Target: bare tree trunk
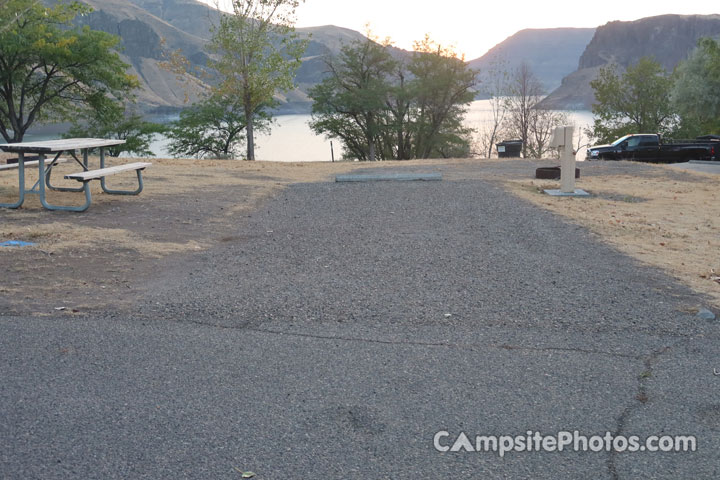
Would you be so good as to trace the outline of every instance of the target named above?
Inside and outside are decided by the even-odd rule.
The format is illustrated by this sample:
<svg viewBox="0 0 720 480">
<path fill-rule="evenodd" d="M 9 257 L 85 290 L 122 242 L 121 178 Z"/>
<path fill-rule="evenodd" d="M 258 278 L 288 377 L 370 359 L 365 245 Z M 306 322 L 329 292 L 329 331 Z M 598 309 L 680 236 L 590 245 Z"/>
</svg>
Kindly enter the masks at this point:
<svg viewBox="0 0 720 480">
<path fill-rule="evenodd" d="M 496 142 L 496 137 L 497 135 L 498 125 L 496 121 L 493 126 L 492 133 L 491 133 L 489 138 L 488 147 L 487 158 L 491 158 L 492 157 L 492 153 L 493 147 Z"/>
<path fill-rule="evenodd" d="M 367 131 L 368 141 L 368 161 L 375 161 L 376 154 L 375 135 L 374 137 L 375 129 L 375 124 L 373 116 L 369 114 L 368 119 Z"/>
<path fill-rule="evenodd" d="M 12 136 L 10 136 L 9 132 L 4 129 L 0 132 L 7 143 L 19 143 L 23 141 L 27 128 L 18 127 L 11 130 L 12 132 Z"/>
<path fill-rule="evenodd" d="M 247 135 L 247 160 L 251 161 L 255 161 L 254 142 L 254 131 L 253 124 L 254 120 L 252 111 L 250 112 L 247 117 L 246 131 Z"/>
<path fill-rule="evenodd" d="M 247 152 L 246 159 L 249 161 L 255 161 L 254 142 L 254 112 L 252 108 L 251 101 L 247 93 L 244 104 L 246 127 L 247 143 Z"/>
<path fill-rule="evenodd" d="M 247 152 L 246 159 L 249 161 L 255 161 L 254 142 L 254 111 L 250 87 L 250 80 L 246 72 L 242 76 L 243 88 L 243 103 L 245 115 L 247 142 Z M 250 63 L 243 52 L 242 57 L 242 62 L 243 68 L 247 68 L 247 65 Z"/>
<path fill-rule="evenodd" d="M 527 64 L 523 62 L 515 71 L 512 75 L 509 87 L 509 96 L 507 100 L 507 107 L 513 132 L 523 142 L 522 149 L 522 153 L 523 157 L 527 158 L 529 149 L 529 142 L 531 139 L 531 129 L 532 117 L 536 106 L 542 98 L 543 92 L 543 87 L 537 78 L 532 72 Z"/>
</svg>

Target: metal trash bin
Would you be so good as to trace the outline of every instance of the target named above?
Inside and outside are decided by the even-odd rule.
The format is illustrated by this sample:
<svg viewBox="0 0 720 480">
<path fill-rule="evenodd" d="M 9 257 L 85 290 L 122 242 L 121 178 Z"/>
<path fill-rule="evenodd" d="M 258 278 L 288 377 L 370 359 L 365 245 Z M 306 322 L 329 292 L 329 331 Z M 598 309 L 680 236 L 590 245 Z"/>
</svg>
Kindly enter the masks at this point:
<svg viewBox="0 0 720 480">
<path fill-rule="evenodd" d="M 500 158 L 519 158 L 521 155 L 523 144 L 522 140 L 507 140 L 496 144 L 499 159 Z"/>
</svg>

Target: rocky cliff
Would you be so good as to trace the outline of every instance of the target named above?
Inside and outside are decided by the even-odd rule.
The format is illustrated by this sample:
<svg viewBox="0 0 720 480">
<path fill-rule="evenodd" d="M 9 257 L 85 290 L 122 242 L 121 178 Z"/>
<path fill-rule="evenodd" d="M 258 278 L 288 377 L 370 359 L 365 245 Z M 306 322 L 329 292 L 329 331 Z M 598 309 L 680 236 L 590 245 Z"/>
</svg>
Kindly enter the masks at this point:
<svg viewBox="0 0 720 480">
<path fill-rule="evenodd" d="M 187 101 L 192 101 L 208 87 L 202 80 L 186 74 L 180 78 L 162 68 L 160 64 L 165 60 L 168 53 L 180 49 L 195 66 L 204 66 L 207 62 L 208 58 L 204 51 L 206 39 L 184 31 L 128 0 L 83 0 L 94 8 L 94 12 L 77 20 L 92 27 L 121 37 L 121 56 L 125 62 L 131 65 L 130 72 L 138 77 L 142 86 L 138 94 L 138 103 L 143 110 L 150 110 L 160 108 L 175 108 L 184 106 Z"/>
<path fill-rule="evenodd" d="M 590 109 L 594 99 L 593 93 L 589 84 L 594 78 L 601 67 L 614 63 L 621 69 L 634 64 L 644 56 L 652 57 L 664 66 L 665 70 L 672 71 L 678 63 L 686 58 L 702 37 L 715 37 L 720 35 L 720 15 L 663 15 L 630 22 L 614 21 L 598 28 L 579 61 L 577 70 L 564 78 L 561 85 L 547 97 L 543 105 L 549 108 L 574 109 Z"/>
<path fill-rule="evenodd" d="M 180 108 L 195 100 L 208 86 L 201 78 L 185 75 L 180 78 L 160 67 L 171 51 L 181 50 L 195 68 L 206 67 L 209 57 L 206 48 L 212 25 L 217 23 L 218 12 L 207 5 L 193 0 L 82 0 L 94 8 L 94 12 L 78 20 L 82 24 L 120 36 L 123 61 L 131 65 L 130 72 L 140 78 L 141 86 L 137 101 L 143 110 L 173 109 Z M 364 38 L 359 32 L 334 26 L 323 26 L 297 29 L 298 35 L 311 38 L 296 79 L 299 88 L 279 95 L 284 112 L 303 111 L 309 108 L 307 90 L 322 79 L 325 70 L 324 57 L 338 52 L 343 43 Z M 186 97 L 187 90 L 191 96 Z"/>
<path fill-rule="evenodd" d="M 518 32 L 494 47 L 481 57 L 469 62 L 471 67 L 480 70 L 482 80 L 488 71 L 498 66 L 503 70 L 512 71 L 524 62 L 528 64 L 532 71 L 544 86 L 547 92 L 551 91 L 560 85 L 562 78 L 576 69 L 578 60 L 593 36 L 595 28 L 556 28 L 554 29 L 526 29 Z"/>
</svg>

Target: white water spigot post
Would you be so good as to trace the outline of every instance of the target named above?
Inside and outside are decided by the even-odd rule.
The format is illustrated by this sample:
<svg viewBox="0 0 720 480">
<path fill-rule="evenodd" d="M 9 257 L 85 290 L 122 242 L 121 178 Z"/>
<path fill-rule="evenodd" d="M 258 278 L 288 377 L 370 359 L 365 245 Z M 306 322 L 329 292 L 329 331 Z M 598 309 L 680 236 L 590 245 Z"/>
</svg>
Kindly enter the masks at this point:
<svg viewBox="0 0 720 480">
<path fill-rule="evenodd" d="M 583 190 L 575 188 L 576 161 L 573 149 L 573 141 L 574 127 L 570 126 L 555 127 L 550 144 L 550 148 L 558 148 L 561 160 L 561 186 L 560 190 L 552 189 L 543 190 L 546 193 L 553 196 L 582 196 L 586 197 L 590 195 Z"/>
<path fill-rule="evenodd" d="M 573 139 L 574 129 L 571 125 L 557 128 L 562 132 L 563 138 L 563 144 L 561 148 L 561 192 L 566 193 L 575 193 L 575 179 L 576 161 L 573 149 Z"/>
</svg>

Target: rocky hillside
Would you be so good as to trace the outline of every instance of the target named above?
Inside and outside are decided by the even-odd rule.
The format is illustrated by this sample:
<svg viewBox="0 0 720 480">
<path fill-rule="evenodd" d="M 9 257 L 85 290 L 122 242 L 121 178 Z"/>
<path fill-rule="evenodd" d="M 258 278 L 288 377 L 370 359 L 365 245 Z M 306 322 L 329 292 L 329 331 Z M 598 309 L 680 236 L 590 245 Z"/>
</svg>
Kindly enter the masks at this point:
<svg viewBox="0 0 720 480">
<path fill-rule="evenodd" d="M 523 62 L 527 63 L 533 72 L 543 84 L 548 92 L 560 86 L 562 78 L 576 69 L 578 60 L 593 36 L 595 29 L 589 28 L 557 28 L 553 29 L 526 29 L 518 32 L 494 47 L 481 57 L 469 62 L 471 67 L 480 70 L 482 79 L 483 73 L 499 66 L 502 70 L 511 71 L 515 69 Z"/>
<path fill-rule="evenodd" d="M 579 60 L 577 70 L 563 79 L 561 86 L 551 93 L 543 104 L 549 108 L 578 109 L 589 109 L 594 101 L 593 93 L 589 84 L 594 78 L 601 67 L 613 63 L 622 68 L 635 64 L 639 59 L 645 56 L 652 57 L 663 65 L 668 71 L 672 71 L 679 62 L 686 58 L 696 45 L 699 38 L 708 36 L 713 37 L 720 35 L 720 15 L 663 15 L 630 22 L 615 21 L 599 27 Z"/>
<path fill-rule="evenodd" d="M 123 61 L 131 65 L 131 72 L 141 80 L 141 90 L 138 96 L 138 101 L 142 108 L 147 109 L 162 107 L 179 107 L 185 105 L 186 91 L 190 93 L 189 102 L 207 87 L 202 81 L 187 75 L 181 81 L 176 75 L 161 68 L 160 63 L 166 60 L 166 54 L 179 48 L 195 66 L 205 65 L 208 59 L 204 51 L 205 39 L 182 30 L 127 0 L 83 0 L 95 9 L 93 13 L 79 19 L 80 23 L 86 24 L 95 29 L 104 31 L 120 36 Z"/>
<path fill-rule="evenodd" d="M 131 65 L 131 72 L 141 80 L 141 91 L 138 96 L 140 106 L 146 111 L 181 108 L 194 100 L 208 86 L 198 78 L 186 75 L 180 78 L 160 67 L 170 51 L 181 50 L 194 67 L 202 68 L 207 64 L 208 56 L 205 48 L 209 38 L 211 25 L 217 20 L 218 11 L 194 0 L 82 0 L 95 9 L 93 13 L 78 20 L 94 29 L 102 30 L 121 37 L 122 55 L 125 62 Z M 325 68 L 323 58 L 327 55 L 337 53 L 342 43 L 364 38 L 359 32 L 334 26 L 297 29 L 301 36 L 312 36 L 296 80 L 300 88 L 280 96 L 285 112 L 307 110 L 309 100 L 306 94 L 307 89 L 321 79 Z M 186 99 L 186 91 L 191 93 Z"/>
</svg>

